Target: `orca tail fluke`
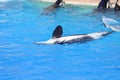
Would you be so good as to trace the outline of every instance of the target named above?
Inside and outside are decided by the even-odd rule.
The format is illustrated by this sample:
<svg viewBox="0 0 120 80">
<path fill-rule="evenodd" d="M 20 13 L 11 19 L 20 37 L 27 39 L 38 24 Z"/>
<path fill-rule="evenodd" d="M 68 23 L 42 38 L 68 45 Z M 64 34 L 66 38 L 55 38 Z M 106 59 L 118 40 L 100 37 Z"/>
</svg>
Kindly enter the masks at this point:
<svg viewBox="0 0 120 80">
<path fill-rule="evenodd" d="M 107 33 L 102 35 L 102 36 L 106 36 L 113 33 L 114 32 L 116 31 L 109 31 L 111 32 L 107 32 Z"/>
<path fill-rule="evenodd" d="M 116 32 L 120 32 L 120 26 L 113 26 L 109 24 L 110 22 L 115 23 L 119 23 L 115 20 L 110 18 L 103 17 L 102 19 L 103 23 L 105 26 L 105 27 L 109 28 L 114 31 Z"/>
<path fill-rule="evenodd" d="M 58 25 L 55 29 L 53 33 L 52 38 L 60 38 L 61 37 L 63 33 L 62 28 L 62 26 Z"/>
</svg>

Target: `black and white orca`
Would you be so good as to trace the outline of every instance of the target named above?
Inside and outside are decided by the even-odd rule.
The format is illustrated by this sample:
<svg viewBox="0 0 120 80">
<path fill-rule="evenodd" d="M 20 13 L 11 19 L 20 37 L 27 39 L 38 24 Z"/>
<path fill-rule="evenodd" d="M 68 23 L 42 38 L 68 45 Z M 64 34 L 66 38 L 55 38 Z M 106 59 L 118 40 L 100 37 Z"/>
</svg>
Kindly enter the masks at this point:
<svg viewBox="0 0 120 80">
<path fill-rule="evenodd" d="M 103 9 L 107 8 L 107 2 L 108 4 L 109 0 L 101 0 L 100 3 L 99 3 L 97 8 L 99 9 Z"/>
<path fill-rule="evenodd" d="M 43 9 L 43 13 L 40 15 L 47 15 L 51 12 L 57 9 L 58 8 L 59 8 L 65 4 L 66 3 L 62 0 L 57 0 L 56 2 L 48 7 Z"/>
<path fill-rule="evenodd" d="M 62 26 L 58 25 L 54 31 L 52 37 L 53 38 L 46 41 L 40 42 L 35 42 L 35 44 L 66 44 L 79 43 L 83 43 L 94 40 L 99 39 L 105 36 L 107 36 L 107 35 L 112 33 L 116 31 L 113 31 L 114 30 L 113 28 L 115 27 L 107 25 L 105 22 L 103 22 L 105 25 L 106 26 L 109 28 L 113 29 L 112 31 L 111 31 L 105 32 L 98 32 L 86 34 L 79 34 L 75 35 L 65 36 L 62 37 L 63 29 L 62 31 Z M 105 20 L 106 19 L 102 20 L 105 21 Z"/>
<path fill-rule="evenodd" d="M 120 5 L 119 0 L 117 0 L 116 4 L 115 5 L 115 12 L 119 12 L 118 11 L 120 12 L 120 7 L 119 3 Z"/>
<path fill-rule="evenodd" d="M 110 9 L 110 5 L 109 6 L 108 3 L 109 1 L 109 5 L 110 3 L 109 0 L 101 0 L 98 5 L 97 8 L 96 10 L 95 8 L 95 12 L 103 12 L 107 10 L 108 10 L 109 7 Z"/>
</svg>

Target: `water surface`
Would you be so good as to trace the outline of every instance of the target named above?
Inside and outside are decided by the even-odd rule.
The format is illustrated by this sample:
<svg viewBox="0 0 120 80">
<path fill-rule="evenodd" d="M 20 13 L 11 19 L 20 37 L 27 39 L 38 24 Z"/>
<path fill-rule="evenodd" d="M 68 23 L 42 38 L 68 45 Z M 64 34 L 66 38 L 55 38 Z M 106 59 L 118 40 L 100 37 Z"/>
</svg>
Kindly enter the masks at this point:
<svg viewBox="0 0 120 80">
<path fill-rule="evenodd" d="M 24 1 L 11 1 L 7 2 L 0 2 L 0 80 L 119 80 L 120 78 L 120 33 L 115 32 L 115 33 L 109 35 L 101 39 L 90 42 L 89 42 L 82 44 L 76 43 L 78 44 L 74 44 L 68 45 L 70 44 L 60 45 L 36 45 L 32 43 L 38 41 L 43 41 L 48 39 L 51 38 L 54 28 L 58 25 L 62 25 L 64 31 L 63 36 L 75 34 L 81 34 L 102 31 L 110 31 L 110 29 L 107 29 L 103 24 L 101 20 L 103 15 L 104 16 L 109 17 L 118 20 L 120 23 L 120 17 L 119 17 L 113 13 L 115 12 L 112 11 L 108 13 L 93 13 L 94 6 L 84 6 L 66 5 L 60 9 L 55 12 L 54 14 L 50 14 L 49 16 L 44 15 L 40 15 L 42 12 L 43 8 L 44 8 L 50 5 L 51 3 L 36 2 Z"/>
</svg>

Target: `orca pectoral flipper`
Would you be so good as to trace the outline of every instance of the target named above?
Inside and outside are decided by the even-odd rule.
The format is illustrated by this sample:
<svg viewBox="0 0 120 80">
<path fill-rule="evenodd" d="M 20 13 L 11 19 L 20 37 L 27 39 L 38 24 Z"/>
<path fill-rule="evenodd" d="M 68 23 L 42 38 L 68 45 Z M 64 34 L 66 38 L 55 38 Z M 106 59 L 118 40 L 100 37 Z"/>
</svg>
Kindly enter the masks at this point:
<svg viewBox="0 0 120 80">
<path fill-rule="evenodd" d="M 63 30 L 62 32 L 62 28 L 59 24 L 54 31 L 52 37 L 53 38 L 58 38 L 62 36 Z"/>
</svg>

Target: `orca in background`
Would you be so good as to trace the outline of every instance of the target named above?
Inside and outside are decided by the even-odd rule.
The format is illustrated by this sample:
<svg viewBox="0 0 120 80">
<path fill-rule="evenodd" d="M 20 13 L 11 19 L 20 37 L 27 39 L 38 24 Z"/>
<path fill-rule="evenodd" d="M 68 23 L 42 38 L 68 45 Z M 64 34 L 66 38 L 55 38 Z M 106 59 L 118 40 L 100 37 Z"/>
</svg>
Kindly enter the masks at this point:
<svg viewBox="0 0 120 80">
<path fill-rule="evenodd" d="M 43 9 L 43 11 L 41 15 L 46 15 L 50 14 L 50 13 L 58 8 L 62 7 L 65 3 L 63 0 L 57 0 L 56 2 L 48 7 Z"/>
<path fill-rule="evenodd" d="M 105 20 L 103 16 L 103 22 L 106 27 L 112 29 L 112 31 L 100 32 L 91 33 L 87 34 L 79 34 L 67 36 L 63 36 L 62 38 L 63 31 L 62 26 L 58 25 L 54 31 L 52 37 L 53 38 L 46 41 L 39 42 L 35 42 L 35 44 L 68 44 L 79 43 L 83 43 L 94 40 L 99 39 L 105 36 L 107 36 L 107 35 L 112 33 L 116 31 L 120 32 L 120 28 L 119 31 L 116 27 L 108 25 L 106 22 L 107 19 L 109 21 L 106 17 Z"/>
<path fill-rule="evenodd" d="M 116 4 L 115 4 L 115 12 L 120 12 L 120 5 L 119 5 L 120 4 L 119 1 L 117 0 Z M 118 3 L 119 3 L 119 4 Z"/>
<path fill-rule="evenodd" d="M 109 8 L 109 4 L 107 7 L 107 5 L 109 1 L 110 0 L 101 0 L 97 7 L 97 11 L 103 12 L 104 11 L 108 8 Z"/>
<path fill-rule="evenodd" d="M 97 8 L 104 8 L 102 9 L 107 8 L 107 2 L 110 0 L 101 0 L 100 3 L 99 3 Z"/>
</svg>

